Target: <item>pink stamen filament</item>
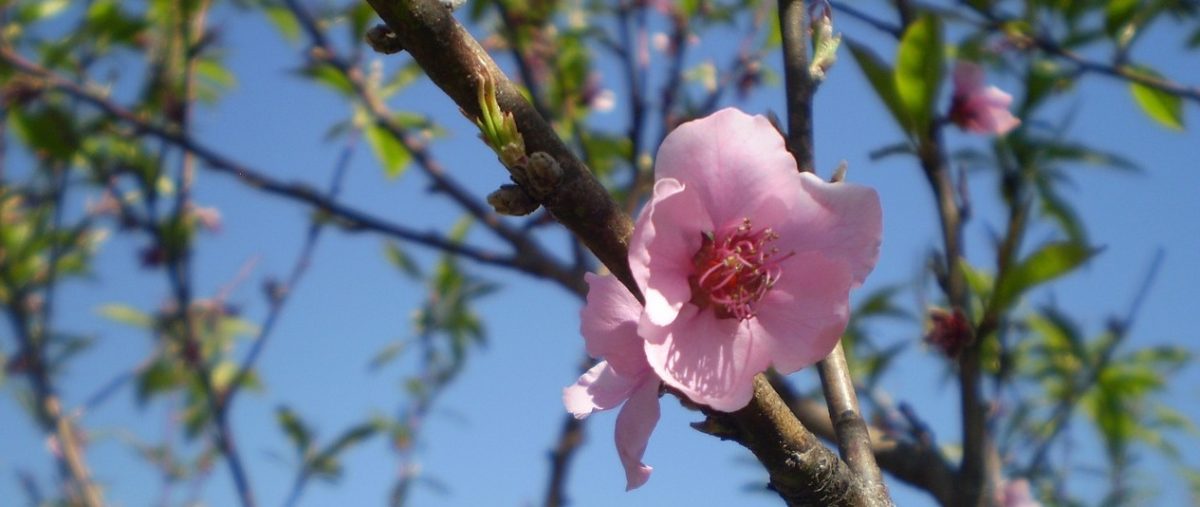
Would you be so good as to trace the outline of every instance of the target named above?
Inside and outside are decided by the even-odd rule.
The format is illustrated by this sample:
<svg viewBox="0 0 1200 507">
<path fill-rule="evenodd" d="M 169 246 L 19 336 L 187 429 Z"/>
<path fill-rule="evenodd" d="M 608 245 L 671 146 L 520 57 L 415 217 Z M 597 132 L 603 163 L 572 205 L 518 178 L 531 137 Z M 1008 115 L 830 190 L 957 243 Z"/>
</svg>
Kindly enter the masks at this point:
<svg viewBox="0 0 1200 507">
<path fill-rule="evenodd" d="M 692 259 L 699 275 L 691 278 L 693 293 L 693 302 L 702 308 L 713 306 L 719 317 L 743 320 L 755 317 L 754 305 L 764 297 L 779 279 L 782 273 L 781 263 L 793 254 L 778 256 L 779 249 L 766 247 L 767 243 L 779 238 L 770 228 L 752 230 L 749 219 L 745 219 L 737 228 L 705 236 L 702 246 Z"/>
</svg>

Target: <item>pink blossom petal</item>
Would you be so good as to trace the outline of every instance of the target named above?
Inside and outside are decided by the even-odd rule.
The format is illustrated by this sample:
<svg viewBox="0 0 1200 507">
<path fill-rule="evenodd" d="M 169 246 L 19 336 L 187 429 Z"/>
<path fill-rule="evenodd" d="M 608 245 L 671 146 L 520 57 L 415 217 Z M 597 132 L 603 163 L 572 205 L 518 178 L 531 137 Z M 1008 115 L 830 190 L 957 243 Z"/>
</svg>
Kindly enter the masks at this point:
<svg viewBox="0 0 1200 507">
<path fill-rule="evenodd" d="M 983 69 L 979 66 L 969 61 L 958 61 L 954 71 L 954 81 L 955 87 L 949 117 L 958 126 L 969 132 L 992 135 L 1003 135 L 1020 125 L 1020 121 L 1008 109 L 1012 101 L 1012 97 L 995 86 L 986 86 Z"/>
<path fill-rule="evenodd" d="M 708 213 L 698 200 L 695 193 L 687 191 L 681 182 L 665 177 L 656 183 L 653 197 L 639 217 L 631 239 L 629 257 L 632 272 L 646 300 L 644 317 L 659 325 L 666 325 L 674 320 L 682 304 L 691 298 L 691 290 L 687 278 L 692 268 L 692 257 L 701 244 L 702 231 L 713 229 Z"/>
<path fill-rule="evenodd" d="M 851 285 L 851 272 L 847 263 L 813 252 L 807 252 L 788 259 L 781 278 L 763 300 L 756 318 L 750 321 L 755 340 L 761 340 L 769 348 L 772 365 L 781 373 L 788 374 L 814 364 L 827 356 L 839 340 L 848 322 L 848 291 Z"/>
<path fill-rule="evenodd" d="M 964 94 L 973 94 L 984 87 L 985 83 L 985 77 L 983 69 L 978 65 L 968 61 L 960 60 L 955 65 L 953 72 L 953 78 L 955 95 Z"/>
<path fill-rule="evenodd" d="M 666 137 L 657 154 L 655 172 L 657 178 L 675 178 L 696 193 L 718 229 L 734 225 L 753 215 L 765 198 L 791 199 L 798 191 L 798 173 L 794 159 L 785 148 L 783 138 L 765 117 L 748 115 L 736 109 L 726 108 L 702 119 L 682 124 Z"/>
<path fill-rule="evenodd" d="M 1011 114 L 1008 108 L 1012 101 L 1012 97 L 998 88 L 991 86 L 982 90 L 975 95 L 966 107 L 975 112 L 966 128 L 970 131 L 980 133 L 991 133 L 1002 135 L 1019 126 L 1020 120 Z"/>
<path fill-rule="evenodd" d="M 563 397 L 564 407 L 579 420 L 597 411 L 607 410 L 615 407 L 627 399 L 638 385 L 640 379 L 621 376 L 616 373 L 607 362 L 602 361 L 594 366 L 582 375 L 575 384 L 564 388 Z"/>
<path fill-rule="evenodd" d="M 660 383 L 656 377 L 647 372 L 620 411 L 616 421 L 615 432 L 615 439 L 619 457 L 625 470 L 627 482 L 627 491 L 640 487 L 649 479 L 652 468 L 641 462 L 646 450 L 648 441 L 660 417 L 660 409 L 658 396 Z"/>
<path fill-rule="evenodd" d="M 1028 480 L 1021 478 L 1013 480 L 1002 481 L 996 493 L 996 503 L 998 507 L 1041 507 L 1041 503 L 1033 497 Z"/>
<path fill-rule="evenodd" d="M 646 342 L 647 358 L 652 368 L 664 382 L 682 392 L 695 402 L 708 405 L 717 410 L 731 412 L 744 407 L 753 396 L 753 376 L 765 370 L 770 361 L 770 352 L 764 343 L 751 339 L 749 325 L 735 319 L 718 319 L 713 311 L 700 309 L 690 303 L 685 305 L 661 343 Z"/>
<path fill-rule="evenodd" d="M 584 337 L 588 354 L 595 358 L 603 358 L 620 375 L 631 377 L 648 371 L 641 338 L 637 335 L 638 321 L 642 312 L 642 306 L 622 283 L 613 276 L 600 276 L 589 273 L 584 277 L 589 286 L 586 304 L 581 311 L 581 333 Z"/>
<path fill-rule="evenodd" d="M 871 188 L 850 183 L 829 183 L 810 173 L 800 175 L 803 191 L 796 196 L 782 218 L 776 219 L 774 229 L 780 235 L 774 246 L 785 252 L 799 253 L 817 251 L 829 257 L 843 260 L 851 266 L 855 286 L 859 285 L 873 269 L 878 258 L 882 234 L 882 211 L 877 193 Z"/>
</svg>

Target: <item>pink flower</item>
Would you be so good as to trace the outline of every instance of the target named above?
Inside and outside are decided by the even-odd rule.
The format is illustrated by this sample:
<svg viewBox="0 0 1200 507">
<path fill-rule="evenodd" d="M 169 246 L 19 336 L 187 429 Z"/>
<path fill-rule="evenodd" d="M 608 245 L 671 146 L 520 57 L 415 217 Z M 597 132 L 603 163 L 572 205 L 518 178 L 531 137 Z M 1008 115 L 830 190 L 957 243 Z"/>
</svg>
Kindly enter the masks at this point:
<svg viewBox="0 0 1200 507">
<path fill-rule="evenodd" d="M 996 491 L 994 500 L 997 507 L 1041 507 L 1040 502 L 1033 498 L 1029 482 L 1024 478 L 1012 480 L 1002 480 Z"/>
<path fill-rule="evenodd" d="M 619 457 L 625 469 L 628 491 L 639 487 L 647 481 L 652 469 L 641 462 L 650 436 L 660 416 L 658 397 L 660 382 L 647 363 L 642 340 L 637 334 L 638 320 L 643 308 L 628 290 L 614 277 L 589 274 L 585 277 L 589 287 L 587 302 L 581 313 L 581 332 L 584 336 L 588 353 L 593 357 L 606 358 L 580 377 L 575 384 L 564 389 L 564 404 L 569 412 L 581 419 L 597 411 L 607 410 L 624 403 L 616 422 L 615 439 Z"/>
<path fill-rule="evenodd" d="M 1007 110 L 1013 97 L 994 86 L 985 86 L 982 68 L 971 62 L 959 60 L 954 69 L 954 89 L 949 119 L 966 131 L 983 134 L 1003 135 L 1022 123 Z"/>
<path fill-rule="evenodd" d="M 634 277 L 647 301 L 636 331 L 645 341 L 645 355 L 650 367 L 665 382 L 697 402 L 726 412 L 744 408 L 753 395 L 752 378 L 770 366 L 787 375 L 823 359 L 838 341 L 848 320 L 848 290 L 861 284 L 875 264 L 881 239 L 881 208 L 874 190 L 849 183 L 827 183 L 811 173 L 800 173 L 781 136 L 765 117 L 752 117 L 734 109 L 725 109 L 708 117 L 681 125 L 666 138 L 659 150 L 655 168 L 657 180 L 652 197 L 637 220 L 631 240 L 629 258 Z"/>
<path fill-rule="evenodd" d="M 222 221 L 220 211 L 214 207 L 202 207 L 189 203 L 186 210 L 188 214 L 193 219 L 202 227 L 209 232 L 216 232 L 220 230 Z"/>
</svg>

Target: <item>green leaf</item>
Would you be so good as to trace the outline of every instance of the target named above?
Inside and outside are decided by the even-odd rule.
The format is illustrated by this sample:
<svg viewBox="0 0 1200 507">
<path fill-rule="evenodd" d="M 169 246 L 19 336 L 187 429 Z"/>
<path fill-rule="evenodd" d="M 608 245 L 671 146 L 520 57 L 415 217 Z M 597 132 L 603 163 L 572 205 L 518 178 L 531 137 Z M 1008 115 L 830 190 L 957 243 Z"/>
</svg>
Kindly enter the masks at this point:
<svg viewBox="0 0 1200 507">
<path fill-rule="evenodd" d="M 908 27 L 903 35 L 898 50 L 896 67 L 894 71 L 897 92 L 912 121 L 910 128 L 915 128 L 918 135 L 925 135 L 933 114 L 943 75 L 943 47 L 940 21 L 936 16 L 928 14 L 919 18 Z"/>
<path fill-rule="evenodd" d="M 1040 200 L 1040 210 L 1043 215 L 1049 218 L 1058 225 L 1072 242 L 1086 243 L 1087 237 L 1087 232 L 1079 215 L 1066 199 L 1059 196 L 1055 186 L 1044 178 L 1039 178 L 1036 183 L 1036 187 Z"/>
<path fill-rule="evenodd" d="M 71 3 L 67 0 L 39 0 L 41 1 L 27 2 L 22 4 L 17 10 L 17 18 L 22 23 L 27 24 L 39 21 L 45 18 L 53 17 L 62 12 Z"/>
<path fill-rule="evenodd" d="M 352 43 L 359 44 L 363 41 L 369 25 L 372 20 L 375 19 L 375 13 L 371 6 L 365 2 L 358 2 L 350 5 L 345 15 L 349 18 L 351 27 L 350 36 Z"/>
<path fill-rule="evenodd" d="M 286 406 L 279 406 L 276 411 L 276 420 L 296 449 L 299 456 L 306 456 L 311 446 L 312 438 L 312 432 L 296 413 Z"/>
<path fill-rule="evenodd" d="M 779 20 L 777 9 L 770 9 L 769 19 L 767 21 L 768 33 L 764 43 L 764 49 L 774 49 L 779 47 L 782 43 L 782 32 Z"/>
<path fill-rule="evenodd" d="M 961 271 L 972 293 L 985 300 L 991 294 L 994 281 L 992 275 L 983 270 L 975 268 L 965 261 L 958 262 Z"/>
<path fill-rule="evenodd" d="M 1059 242 L 1046 245 L 1030 255 L 1007 273 L 997 282 L 997 286 L 989 306 L 992 312 L 1001 312 L 1007 309 L 1025 292 L 1038 285 L 1067 274 L 1082 265 L 1099 251 L 1082 244 L 1073 242 Z"/>
<path fill-rule="evenodd" d="M 308 465 L 315 478 L 332 482 L 340 478 L 343 469 L 338 459 L 341 454 L 350 448 L 361 443 L 372 436 L 383 428 L 383 424 L 374 421 L 370 421 L 355 426 L 347 430 L 321 452 L 312 458 Z"/>
<path fill-rule="evenodd" d="M 164 359 L 159 359 L 142 372 L 137 378 L 136 397 L 139 403 L 144 403 L 152 396 L 159 393 L 169 391 L 180 385 L 181 380 L 181 373 L 175 364 Z"/>
<path fill-rule="evenodd" d="M 86 15 L 87 27 L 86 31 L 94 38 L 94 42 L 102 46 L 110 42 L 129 44 L 135 44 L 137 35 L 148 27 L 149 23 L 140 17 L 125 14 L 118 4 L 118 0 L 97 0 L 90 6 Z"/>
<path fill-rule="evenodd" d="M 908 131 L 910 123 L 909 116 L 900 98 L 893 75 L 893 70 L 881 58 L 868 48 L 852 41 L 846 40 L 847 46 L 858 65 L 878 96 L 883 102 L 902 130 Z"/>
<path fill-rule="evenodd" d="M 388 131 L 377 125 L 369 125 L 364 132 L 365 136 L 374 153 L 382 164 L 385 175 L 390 178 L 396 178 L 403 174 L 412 156 L 401 142 Z"/>
<path fill-rule="evenodd" d="M 71 158 L 79 146 L 79 139 L 70 116 L 56 107 L 48 107 L 37 111 L 31 111 L 21 108 L 12 110 L 10 124 L 19 137 L 39 155 L 65 161 Z"/>
<path fill-rule="evenodd" d="M 236 85 L 236 79 L 234 75 L 218 61 L 206 58 L 197 60 L 195 69 L 197 76 L 223 88 L 231 88 Z"/>
<path fill-rule="evenodd" d="M 331 64 L 327 63 L 315 63 L 300 69 L 299 74 L 309 78 L 327 87 L 345 97 L 351 97 L 355 95 L 355 88 L 353 83 L 339 70 Z"/>
<path fill-rule="evenodd" d="M 421 276 L 421 270 L 414 260 L 395 242 L 389 242 L 385 244 L 385 250 L 387 258 L 391 263 L 411 278 L 416 279 Z"/>
<path fill-rule="evenodd" d="M 331 456 L 335 456 L 340 454 L 353 446 L 361 443 L 372 436 L 382 428 L 381 424 L 372 421 L 359 424 L 347 430 L 343 433 L 331 444 L 326 449 L 322 454 Z"/>
<path fill-rule="evenodd" d="M 368 365 L 368 369 L 372 371 L 378 370 L 389 363 L 407 349 L 408 342 L 403 340 L 396 340 L 383 348 L 371 359 Z"/>
<path fill-rule="evenodd" d="M 296 19 L 288 9 L 282 6 L 269 6 L 264 9 L 264 12 L 270 21 L 289 42 L 295 42 L 299 39 L 300 33 L 300 27 Z"/>
<path fill-rule="evenodd" d="M 1122 37 L 1122 32 L 1129 23 L 1132 22 L 1135 15 L 1141 6 L 1141 0 L 1109 0 L 1105 9 L 1105 31 L 1111 39 L 1117 40 Z"/>
<path fill-rule="evenodd" d="M 464 215 L 452 226 L 451 231 L 448 235 L 448 239 L 454 242 L 462 242 L 465 238 L 471 227 L 474 223 L 474 219 L 469 215 Z"/>
<path fill-rule="evenodd" d="M 150 329 L 154 323 L 153 317 L 138 310 L 130 306 L 121 304 L 110 304 L 99 307 L 98 313 L 102 316 L 111 320 L 128 325 L 144 329 Z"/>
<path fill-rule="evenodd" d="M 1137 163 L 1119 154 L 1092 148 L 1084 145 L 1067 142 L 1051 142 L 1043 145 L 1040 155 L 1045 161 L 1082 163 L 1116 169 L 1137 172 L 1141 170 Z"/>
<path fill-rule="evenodd" d="M 1136 102 L 1148 116 L 1169 129 L 1179 131 L 1184 129 L 1183 110 L 1183 102 L 1182 97 L 1137 83 L 1130 83 L 1130 90 Z M 1138 72 L 1153 77 L 1159 77 L 1158 73 L 1145 69 L 1138 69 Z"/>
<path fill-rule="evenodd" d="M 895 303 L 893 299 L 901 291 L 901 286 L 885 286 L 870 293 L 860 302 L 853 314 L 854 318 L 861 318 L 878 316 L 885 317 L 906 318 L 911 316 L 909 312 Z"/>
</svg>

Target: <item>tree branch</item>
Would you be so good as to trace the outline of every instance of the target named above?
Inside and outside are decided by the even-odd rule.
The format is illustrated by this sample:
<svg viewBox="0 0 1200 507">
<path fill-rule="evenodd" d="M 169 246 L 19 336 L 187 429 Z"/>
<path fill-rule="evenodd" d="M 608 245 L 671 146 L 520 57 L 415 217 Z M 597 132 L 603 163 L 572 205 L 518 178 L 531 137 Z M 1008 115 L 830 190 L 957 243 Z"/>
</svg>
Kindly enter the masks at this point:
<svg viewBox="0 0 1200 507">
<path fill-rule="evenodd" d="M 898 479 L 929 493 L 943 506 L 952 506 L 954 498 L 955 471 L 932 442 L 910 442 L 889 437 L 887 431 L 877 426 L 869 426 L 868 433 L 872 436 L 870 447 L 881 469 Z M 837 435 L 827 407 L 818 401 L 800 396 L 783 376 L 769 372 L 768 379 L 802 424 L 823 440 L 836 443 Z"/>
<path fill-rule="evenodd" d="M 963 457 L 959 472 L 955 505 L 968 506 L 982 505 L 988 488 L 985 458 L 988 439 L 982 389 L 982 374 L 980 354 L 981 336 L 972 337 L 958 358 L 958 376 L 960 387 Z M 969 315 L 968 293 L 961 263 L 963 258 L 961 210 L 957 201 L 955 187 L 950 174 L 941 139 L 941 123 L 931 121 L 930 132 L 921 142 L 918 155 L 925 175 L 934 194 L 943 235 L 944 265 L 943 289 L 951 306 L 965 315 Z"/>
<path fill-rule="evenodd" d="M 419 232 L 368 214 L 323 196 L 315 189 L 303 183 L 286 183 L 275 179 L 262 172 L 223 156 L 211 148 L 191 138 L 145 120 L 128 110 L 110 101 L 101 94 L 64 79 L 25 59 L 8 48 L 0 47 L 0 60 L 12 65 L 15 69 L 42 79 L 45 87 L 76 97 L 135 129 L 141 134 L 147 134 L 166 141 L 196 155 L 207 164 L 208 169 L 233 176 L 251 187 L 263 192 L 308 204 L 351 232 L 371 231 L 468 258 L 483 264 L 515 269 L 538 278 L 553 280 L 573 291 L 587 289 L 582 280 L 570 270 L 536 257 L 519 254 L 504 256 L 449 240 L 434 232 Z"/>
<path fill-rule="evenodd" d="M 515 84 L 507 79 L 491 58 L 439 2 L 428 0 L 403 1 L 372 0 L 368 1 L 396 34 L 403 46 L 441 89 L 471 118 L 478 118 L 481 113 L 477 95 L 483 79 L 496 83 L 496 99 L 504 111 L 513 114 L 529 153 L 546 152 L 558 162 L 563 172 L 558 188 L 541 204 L 562 223 L 580 237 L 594 254 L 632 291 L 636 290 L 626 258 L 627 242 L 632 230 L 632 222 L 609 197 L 603 187 L 562 142 L 552 128 L 524 98 Z"/>
<path fill-rule="evenodd" d="M 890 505 L 891 501 L 871 448 L 871 439 L 861 413 L 843 348 L 839 342 L 827 357 L 817 364 L 840 454 L 861 482 L 863 489 L 860 493 L 874 505 Z M 808 59 L 806 4 L 803 0 L 779 0 L 778 6 L 783 49 L 788 122 L 787 145 L 801 172 L 813 172 L 814 166 L 812 103 L 817 85 L 810 74 Z"/>
</svg>

